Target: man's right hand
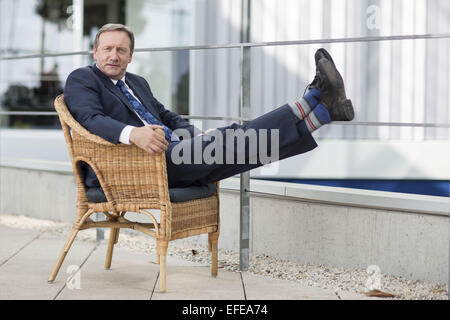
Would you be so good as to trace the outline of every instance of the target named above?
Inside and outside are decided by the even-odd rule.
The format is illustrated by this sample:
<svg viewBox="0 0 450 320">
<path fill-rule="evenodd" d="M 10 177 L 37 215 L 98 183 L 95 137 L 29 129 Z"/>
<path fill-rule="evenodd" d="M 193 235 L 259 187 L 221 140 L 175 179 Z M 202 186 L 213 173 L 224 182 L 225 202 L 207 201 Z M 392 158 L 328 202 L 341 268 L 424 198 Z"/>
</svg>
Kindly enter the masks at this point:
<svg viewBox="0 0 450 320">
<path fill-rule="evenodd" d="M 168 149 L 168 143 L 164 135 L 162 126 L 154 125 L 150 125 L 146 126 L 133 128 L 130 134 L 130 141 L 137 146 L 151 154 L 161 153 Z M 159 133 L 158 131 L 157 129 L 161 129 Z"/>
</svg>

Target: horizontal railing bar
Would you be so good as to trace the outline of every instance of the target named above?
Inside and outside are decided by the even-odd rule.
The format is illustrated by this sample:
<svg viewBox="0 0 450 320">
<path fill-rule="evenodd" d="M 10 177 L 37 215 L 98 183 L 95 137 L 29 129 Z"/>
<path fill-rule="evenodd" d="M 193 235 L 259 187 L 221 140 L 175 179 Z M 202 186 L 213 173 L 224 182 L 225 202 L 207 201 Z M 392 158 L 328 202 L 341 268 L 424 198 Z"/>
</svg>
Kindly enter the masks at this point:
<svg viewBox="0 0 450 320">
<path fill-rule="evenodd" d="M 0 115 L 16 115 L 35 116 L 49 116 L 47 115 L 56 116 L 57 114 L 57 112 L 53 111 L 47 111 L 49 112 L 43 111 L 0 111 Z"/>
<path fill-rule="evenodd" d="M 361 37 L 339 38 L 318 39 L 308 40 L 275 41 L 269 42 L 238 43 L 211 45 L 174 46 L 170 47 L 139 48 L 134 50 L 134 52 L 146 52 L 169 51 L 199 50 L 220 49 L 228 49 L 246 47 L 258 47 L 275 46 L 298 45 L 320 44 L 339 43 L 353 43 L 362 42 L 385 41 L 413 40 L 430 39 L 441 39 L 450 38 L 450 33 L 442 33 L 438 34 L 403 35 L 391 36 L 379 36 Z M 51 53 L 43 54 L 36 54 L 20 56 L 0 57 L 0 61 L 5 60 L 12 60 L 38 58 L 78 55 L 87 55 L 92 54 L 92 51 L 80 51 L 76 52 Z"/>
<path fill-rule="evenodd" d="M 92 51 L 79 51 L 75 52 L 69 52 L 55 53 L 35 54 L 21 56 L 1 57 L 0 56 L 0 61 L 5 60 L 16 60 L 25 59 L 40 58 L 53 57 L 64 56 L 83 55 L 87 55 L 92 54 Z"/>
<path fill-rule="evenodd" d="M 362 122 L 354 121 L 348 122 L 342 121 L 339 121 L 330 123 L 331 125 L 335 124 L 336 125 L 359 126 L 379 126 L 402 127 L 414 127 L 435 128 L 450 128 L 450 124 L 442 123 L 416 123 L 394 122 Z"/>
<path fill-rule="evenodd" d="M 341 121 L 331 122 L 330 125 L 362 126 L 379 126 L 402 127 L 412 127 L 435 128 L 450 128 L 450 124 L 444 123 L 416 123 L 394 122 L 371 122 L 353 121 L 349 122 Z M 208 120 L 246 121 L 251 121 L 252 119 L 241 118 L 237 117 L 213 116 L 182 115 L 179 115 L 185 119 Z M 22 111 L 18 112 L 8 111 L 0 111 L 0 115 L 14 115 L 37 116 L 57 116 L 57 112 L 44 112 Z"/>
<path fill-rule="evenodd" d="M 356 126 L 360 125 L 365 126 L 393 126 L 406 127 L 404 126 L 411 127 L 429 127 L 446 128 L 450 128 L 450 124 L 440 123 L 414 123 L 392 122 L 362 122 L 354 121 L 350 122 L 338 121 L 329 124 L 334 125 L 345 125 Z M 216 116 L 218 117 L 198 116 L 188 116 L 184 115 L 181 117 L 188 119 L 212 120 L 225 120 L 240 121 L 241 119 L 237 117 L 222 117 Z M 250 121 L 253 119 L 245 119 L 244 117 L 243 121 Z"/>
<path fill-rule="evenodd" d="M 232 44 L 212 45 L 187 46 L 171 47 L 149 48 L 143 48 L 134 50 L 137 52 L 166 51 L 196 50 L 215 49 L 224 49 L 231 48 L 252 47 L 276 46 L 297 45 L 321 44 L 334 43 L 343 43 L 362 42 L 385 41 L 411 40 L 430 39 L 441 39 L 450 38 L 450 33 L 445 33 L 441 34 L 432 34 L 410 35 L 386 36 L 355 37 L 347 38 L 331 38 L 325 39 L 303 40 L 274 41 L 270 42 L 239 43 Z"/>
</svg>

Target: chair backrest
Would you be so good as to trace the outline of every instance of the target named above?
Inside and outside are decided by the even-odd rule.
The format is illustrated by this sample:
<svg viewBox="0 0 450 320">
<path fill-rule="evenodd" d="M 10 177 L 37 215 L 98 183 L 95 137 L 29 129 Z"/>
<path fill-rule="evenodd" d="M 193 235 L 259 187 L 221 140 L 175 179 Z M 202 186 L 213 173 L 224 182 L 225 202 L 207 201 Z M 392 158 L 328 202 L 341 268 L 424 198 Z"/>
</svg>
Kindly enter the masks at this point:
<svg viewBox="0 0 450 320">
<path fill-rule="evenodd" d="M 84 162 L 92 168 L 99 180 L 108 202 L 114 205 L 118 203 L 133 203 L 137 208 L 142 207 L 159 209 L 163 206 L 170 206 L 165 157 L 165 153 L 151 155 L 134 145 L 113 144 L 96 135 L 92 134 L 77 122 L 70 113 L 64 100 L 64 96 L 60 95 L 55 100 L 54 105 L 59 117 L 71 158 L 74 173 L 78 187 L 78 205 L 87 203 L 86 193 L 81 165 Z"/>
</svg>

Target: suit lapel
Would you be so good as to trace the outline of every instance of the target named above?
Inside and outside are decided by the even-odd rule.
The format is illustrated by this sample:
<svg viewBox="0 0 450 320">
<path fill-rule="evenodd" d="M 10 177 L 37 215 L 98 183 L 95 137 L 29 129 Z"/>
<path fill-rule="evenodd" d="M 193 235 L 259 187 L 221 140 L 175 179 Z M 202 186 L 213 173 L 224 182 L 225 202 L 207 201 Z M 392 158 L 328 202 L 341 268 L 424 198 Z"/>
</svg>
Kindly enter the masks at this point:
<svg viewBox="0 0 450 320">
<path fill-rule="evenodd" d="M 134 110 L 125 96 L 117 86 L 113 83 L 109 77 L 108 77 L 100 70 L 94 65 L 93 70 L 94 68 L 94 71 L 99 77 L 102 81 L 107 89 L 109 90 L 123 102 L 133 113 L 134 115 L 135 111 Z"/>
<path fill-rule="evenodd" d="M 126 81 L 127 83 L 133 91 L 133 92 L 139 99 L 146 109 L 151 113 L 158 119 L 161 121 L 159 116 L 154 109 L 151 104 L 151 100 L 148 96 L 145 91 L 141 90 L 139 85 L 132 78 L 129 73 L 126 73 Z M 99 77 L 102 81 L 107 89 L 109 90 L 115 95 L 135 114 L 135 111 L 128 100 L 120 89 L 120 88 L 115 85 L 114 84 L 109 77 L 105 75 L 102 71 L 98 69 L 96 65 L 93 66 L 94 71 Z"/>
</svg>

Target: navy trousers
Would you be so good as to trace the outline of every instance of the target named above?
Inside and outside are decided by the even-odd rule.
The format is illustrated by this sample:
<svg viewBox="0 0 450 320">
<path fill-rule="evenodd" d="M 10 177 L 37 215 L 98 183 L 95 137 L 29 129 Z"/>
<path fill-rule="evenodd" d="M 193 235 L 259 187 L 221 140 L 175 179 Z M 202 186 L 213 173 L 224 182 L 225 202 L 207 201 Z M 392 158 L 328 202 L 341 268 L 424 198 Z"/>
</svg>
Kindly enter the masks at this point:
<svg viewBox="0 0 450 320">
<path fill-rule="evenodd" d="M 215 141 L 213 138 L 209 141 L 204 139 L 204 136 L 197 136 L 177 142 L 171 142 L 166 153 L 166 157 L 169 187 L 183 187 L 194 184 L 205 184 L 215 182 L 229 177 L 261 166 L 265 164 L 258 157 L 254 163 L 249 163 L 249 139 L 246 139 L 244 150 L 238 148 L 236 139 L 233 143 L 234 161 L 232 164 L 228 164 L 223 160 L 223 164 L 217 163 L 208 164 L 203 161 L 200 163 L 196 163 L 194 145 L 201 145 L 202 150 Z M 242 129 L 244 133 L 248 130 L 254 130 L 259 143 L 259 129 L 267 129 L 269 136 L 272 129 L 278 129 L 279 139 L 279 160 L 307 152 L 315 148 L 317 144 L 305 125 L 304 121 L 296 122 L 296 118 L 289 105 L 284 105 L 245 124 L 241 125 L 234 123 L 228 127 L 217 128 L 224 138 L 220 140 L 223 144 L 215 149 L 222 148 L 225 158 L 225 153 L 230 151 L 227 147 L 226 141 L 227 135 L 227 129 Z M 178 145 L 177 150 L 186 148 L 190 148 L 190 162 L 186 163 L 174 164 L 172 150 Z M 244 165 L 237 163 L 238 153 L 246 152 Z M 268 155 L 272 152 L 269 137 L 268 139 Z"/>
</svg>

